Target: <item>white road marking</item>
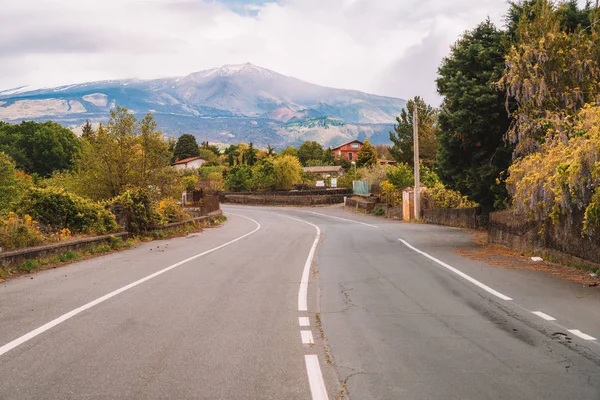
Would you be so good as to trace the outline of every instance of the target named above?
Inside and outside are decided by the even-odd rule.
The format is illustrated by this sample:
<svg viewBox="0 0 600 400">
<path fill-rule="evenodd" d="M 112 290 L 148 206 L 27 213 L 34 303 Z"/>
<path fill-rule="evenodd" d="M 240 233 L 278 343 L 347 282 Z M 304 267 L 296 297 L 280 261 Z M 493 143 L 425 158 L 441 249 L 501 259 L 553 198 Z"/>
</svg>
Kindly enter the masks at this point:
<svg viewBox="0 0 600 400">
<path fill-rule="evenodd" d="M 495 290 L 473 278 L 459 270 L 422 251 L 414 247 L 404 240 L 402 239 L 398 239 L 406 246 L 416 252 L 424 256 L 463 278 L 491 294 L 503 300 L 510 301 L 513 299 Z"/>
<path fill-rule="evenodd" d="M 314 344 L 314 339 L 312 333 L 312 331 L 308 330 L 302 330 L 301 333 L 302 344 Z"/>
<path fill-rule="evenodd" d="M 580 331 L 581 330 L 567 330 L 571 333 L 583 339 L 588 341 L 592 341 L 597 340 L 597 339 Z"/>
<path fill-rule="evenodd" d="M 553 321 L 557 320 L 555 318 L 544 313 L 540 311 L 532 311 L 532 313 L 548 321 Z"/>
<path fill-rule="evenodd" d="M 111 298 L 178 267 L 205 255 L 209 254 L 232 244 L 249 236 L 261 229 L 261 225 L 256 221 L 250 218 L 241 215 L 233 214 L 239 216 L 254 222 L 258 226 L 254 230 L 226 243 L 186 259 L 145 277 L 90 302 L 63 315 L 22 336 L 0 347 L 0 356 L 56 326 L 89 309 Z"/>
<path fill-rule="evenodd" d="M 302 327 L 310 326 L 310 322 L 308 317 L 299 317 L 299 325 Z"/>
<path fill-rule="evenodd" d="M 324 382 L 317 355 L 305 355 L 305 361 L 311 390 L 312 398 L 314 400 L 328 400 L 328 396 Z"/>
<path fill-rule="evenodd" d="M 349 222 L 360 224 L 374 228 L 379 228 L 378 226 L 350 219 L 320 213 L 309 211 L 304 211 L 302 212 L 307 212 L 313 214 L 332 218 Z"/>
<path fill-rule="evenodd" d="M 277 215 L 313 226 L 317 231 L 315 239 L 311 248 L 304 267 L 301 279 L 300 287 L 298 295 L 298 307 L 299 311 L 307 311 L 307 299 L 308 283 L 310 270 L 318 243 L 320 239 L 321 231 L 319 227 L 309 222 L 299 219 L 281 214 L 275 213 Z"/>
</svg>

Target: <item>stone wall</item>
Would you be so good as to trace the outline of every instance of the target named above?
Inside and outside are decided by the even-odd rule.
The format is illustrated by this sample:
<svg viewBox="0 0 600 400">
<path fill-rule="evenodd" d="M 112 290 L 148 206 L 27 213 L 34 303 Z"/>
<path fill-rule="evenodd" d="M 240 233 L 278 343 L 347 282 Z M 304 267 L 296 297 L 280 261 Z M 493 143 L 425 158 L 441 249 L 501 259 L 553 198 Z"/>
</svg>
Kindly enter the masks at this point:
<svg viewBox="0 0 600 400">
<path fill-rule="evenodd" d="M 113 234 L 91 237 L 81 238 L 38 246 L 8 251 L 4 252 L 0 252 L 0 267 L 8 267 L 21 264 L 29 259 L 40 259 L 63 254 L 68 251 L 82 251 L 92 249 L 102 244 L 109 243 L 112 238 L 119 238 L 126 239 L 129 234 L 127 231 Z M 174 229 L 187 224 L 198 222 L 221 216 L 223 211 L 219 210 L 207 215 L 180 222 L 173 223 L 162 226 L 151 227 L 150 230 L 165 230 Z"/>
<path fill-rule="evenodd" d="M 455 227 L 469 228 L 476 229 L 486 227 L 487 223 L 487 217 L 481 213 L 481 209 L 477 208 L 440 209 L 423 209 L 423 220 L 428 223 L 433 224 Z"/>
<path fill-rule="evenodd" d="M 529 219 L 526 215 L 513 211 L 503 211 L 490 214 L 489 222 L 488 241 L 495 244 L 499 244 L 510 248 L 529 253 L 534 253 L 548 257 L 559 262 L 570 264 L 586 265 L 594 267 L 600 267 L 600 237 L 582 236 L 581 230 L 583 215 L 574 214 L 571 221 L 560 221 L 556 224 L 548 223 L 543 224 Z"/>
<path fill-rule="evenodd" d="M 225 203 L 240 204 L 263 205 L 287 205 L 306 206 L 336 204 L 343 203 L 345 197 L 352 195 L 352 189 L 332 189 L 330 190 L 298 191 L 280 192 L 266 192 L 264 193 L 250 192 L 239 193 L 231 192 L 221 194 L 221 202 Z"/>
<path fill-rule="evenodd" d="M 369 213 L 372 212 L 377 205 L 375 197 L 373 198 L 362 196 L 353 196 L 347 198 L 345 204 L 345 208 L 352 208 L 364 211 Z"/>
<path fill-rule="evenodd" d="M 384 203 L 376 203 L 372 211 L 376 212 L 379 210 L 383 210 L 383 216 L 390 219 L 399 220 L 403 220 L 403 207 L 402 202 L 400 205 L 394 206 Z"/>
<path fill-rule="evenodd" d="M 116 234 L 82 238 L 32 247 L 8 251 L 0 253 L 0 267 L 5 267 L 19 264 L 24 262 L 28 259 L 34 259 L 47 258 L 55 255 L 59 255 L 63 254 L 67 251 L 78 251 L 87 250 L 108 242 L 114 237 L 127 238 L 128 234 L 127 232 L 116 233 Z"/>
</svg>

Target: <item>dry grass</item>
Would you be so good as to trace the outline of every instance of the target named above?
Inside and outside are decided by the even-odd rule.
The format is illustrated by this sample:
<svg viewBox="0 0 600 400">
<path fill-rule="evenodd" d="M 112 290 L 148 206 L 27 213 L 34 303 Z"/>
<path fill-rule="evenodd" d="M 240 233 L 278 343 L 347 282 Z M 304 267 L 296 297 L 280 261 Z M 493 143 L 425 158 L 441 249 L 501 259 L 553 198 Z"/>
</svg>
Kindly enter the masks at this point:
<svg viewBox="0 0 600 400">
<path fill-rule="evenodd" d="M 456 249 L 457 253 L 470 259 L 484 262 L 490 265 L 499 266 L 508 269 L 514 269 L 534 271 L 540 271 L 562 279 L 568 280 L 585 286 L 600 287 L 600 277 L 592 277 L 589 270 L 552 263 L 547 261 L 539 262 L 532 261 L 530 257 L 524 253 L 501 246 L 487 243 L 487 232 L 473 230 L 468 232 L 473 236 L 473 245 Z"/>
</svg>

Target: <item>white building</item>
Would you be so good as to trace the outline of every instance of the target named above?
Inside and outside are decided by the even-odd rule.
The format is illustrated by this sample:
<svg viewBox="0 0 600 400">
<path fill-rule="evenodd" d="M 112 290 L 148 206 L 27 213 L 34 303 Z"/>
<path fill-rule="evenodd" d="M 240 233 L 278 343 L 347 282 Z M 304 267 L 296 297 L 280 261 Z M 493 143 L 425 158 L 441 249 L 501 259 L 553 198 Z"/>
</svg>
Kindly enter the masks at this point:
<svg viewBox="0 0 600 400">
<path fill-rule="evenodd" d="M 180 169 L 196 169 L 201 167 L 207 160 L 201 157 L 191 157 L 193 158 L 182 159 L 184 160 L 176 161 L 174 164 L 175 168 Z"/>
</svg>

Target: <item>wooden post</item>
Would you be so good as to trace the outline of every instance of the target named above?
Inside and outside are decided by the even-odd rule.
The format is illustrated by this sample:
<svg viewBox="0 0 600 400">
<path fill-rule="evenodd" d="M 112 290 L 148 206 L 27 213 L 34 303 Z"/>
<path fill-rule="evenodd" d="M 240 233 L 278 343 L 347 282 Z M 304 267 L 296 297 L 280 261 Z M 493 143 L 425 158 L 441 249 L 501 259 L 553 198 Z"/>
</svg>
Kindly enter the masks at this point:
<svg viewBox="0 0 600 400">
<path fill-rule="evenodd" d="M 416 101 L 413 108 L 413 125 L 414 147 L 414 179 L 415 183 L 414 188 L 414 209 L 415 219 L 417 220 L 421 219 L 420 208 L 420 176 L 419 153 L 418 126 L 418 109 Z"/>
</svg>

